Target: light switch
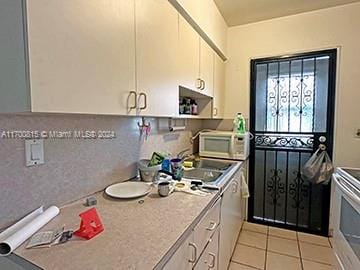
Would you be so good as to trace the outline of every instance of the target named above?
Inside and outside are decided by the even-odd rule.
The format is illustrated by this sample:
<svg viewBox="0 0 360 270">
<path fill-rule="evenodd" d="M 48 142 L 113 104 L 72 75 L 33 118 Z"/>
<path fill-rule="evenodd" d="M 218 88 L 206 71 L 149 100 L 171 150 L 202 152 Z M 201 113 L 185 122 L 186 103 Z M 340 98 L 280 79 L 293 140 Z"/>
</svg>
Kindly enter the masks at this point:
<svg viewBox="0 0 360 270">
<path fill-rule="evenodd" d="M 32 166 L 42 164 L 44 164 L 44 154 L 43 139 L 33 139 L 31 140 L 25 140 L 26 160 L 26 166 Z"/>
</svg>

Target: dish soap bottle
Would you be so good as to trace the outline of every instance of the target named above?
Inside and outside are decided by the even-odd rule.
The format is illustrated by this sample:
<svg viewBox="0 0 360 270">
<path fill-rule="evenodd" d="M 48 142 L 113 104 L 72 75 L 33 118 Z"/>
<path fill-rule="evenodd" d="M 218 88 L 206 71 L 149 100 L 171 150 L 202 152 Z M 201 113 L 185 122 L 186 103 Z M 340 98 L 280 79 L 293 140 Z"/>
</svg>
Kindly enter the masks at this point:
<svg viewBox="0 0 360 270">
<path fill-rule="evenodd" d="M 242 135 L 246 133 L 245 123 L 245 119 L 242 115 L 241 113 L 237 113 L 237 115 L 234 120 L 234 132 L 238 134 Z"/>
</svg>

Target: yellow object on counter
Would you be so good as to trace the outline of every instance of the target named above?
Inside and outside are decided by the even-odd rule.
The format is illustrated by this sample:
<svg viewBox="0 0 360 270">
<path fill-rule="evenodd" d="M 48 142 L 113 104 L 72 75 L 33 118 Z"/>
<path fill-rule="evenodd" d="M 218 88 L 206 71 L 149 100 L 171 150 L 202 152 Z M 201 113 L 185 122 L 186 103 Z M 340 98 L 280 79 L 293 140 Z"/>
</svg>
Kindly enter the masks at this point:
<svg viewBox="0 0 360 270">
<path fill-rule="evenodd" d="M 193 162 L 191 161 L 184 161 L 183 164 L 184 167 L 191 168 L 193 167 Z"/>
</svg>

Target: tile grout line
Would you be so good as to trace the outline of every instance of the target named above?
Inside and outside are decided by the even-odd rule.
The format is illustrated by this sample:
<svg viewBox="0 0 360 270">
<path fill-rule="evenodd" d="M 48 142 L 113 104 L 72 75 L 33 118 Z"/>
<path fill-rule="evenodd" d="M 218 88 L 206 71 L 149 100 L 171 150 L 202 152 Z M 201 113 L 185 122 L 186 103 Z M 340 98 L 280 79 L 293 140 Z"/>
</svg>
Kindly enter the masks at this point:
<svg viewBox="0 0 360 270">
<path fill-rule="evenodd" d="M 243 246 L 257 249 L 261 250 L 266 251 L 266 247 L 264 248 L 262 248 L 255 246 L 250 245 L 245 243 L 237 242 L 238 245 L 242 245 Z"/>
<path fill-rule="evenodd" d="M 292 238 L 285 237 L 276 235 L 270 235 L 268 236 L 272 237 L 288 240 L 297 241 L 297 237 L 296 239 Z"/>
<path fill-rule="evenodd" d="M 298 232 L 296 232 L 297 243 L 299 251 L 300 262 L 301 268 L 303 270 L 304 270 L 303 259 L 302 260 L 302 255 L 300 247 L 300 242 L 298 234 Z"/>
<path fill-rule="evenodd" d="M 269 233 L 269 226 L 267 227 L 266 242 L 265 257 L 264 266 L 264 270 L 266 270 L 267 266 L 267 263 L 268 249 Z"/>
<path fill-rule="evenodd" d="M 262 269 L 249 265 L 235 261 L 230 261 L 239 265 L 245 266 L 250 268 L 258 270 L 262 270 Z"/>
<path fill-rule="evenodd" d="M 276 251 L 268 250 L 269 253 L 271 253 L 284 256 L 296 259 L 300 259 L 300 257 L 298 256 L 291 255 L 283 253 Z"/>
</svg>

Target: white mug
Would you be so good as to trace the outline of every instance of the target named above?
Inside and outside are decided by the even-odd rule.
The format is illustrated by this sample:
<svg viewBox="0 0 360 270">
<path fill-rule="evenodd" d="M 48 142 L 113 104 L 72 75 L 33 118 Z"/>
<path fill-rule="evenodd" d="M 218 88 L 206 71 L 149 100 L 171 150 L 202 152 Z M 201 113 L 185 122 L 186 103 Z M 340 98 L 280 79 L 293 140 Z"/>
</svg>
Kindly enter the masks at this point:
<svg viewBox="0 0 360 270">
<path fill-rule="evenodd" d="M 163 181 L 158 183 L 158 192 L 160 196 L 165 197 L 166 197 L 171 194 L 174 190 L 174 188 L 169 181 Z"/>
</svg>

